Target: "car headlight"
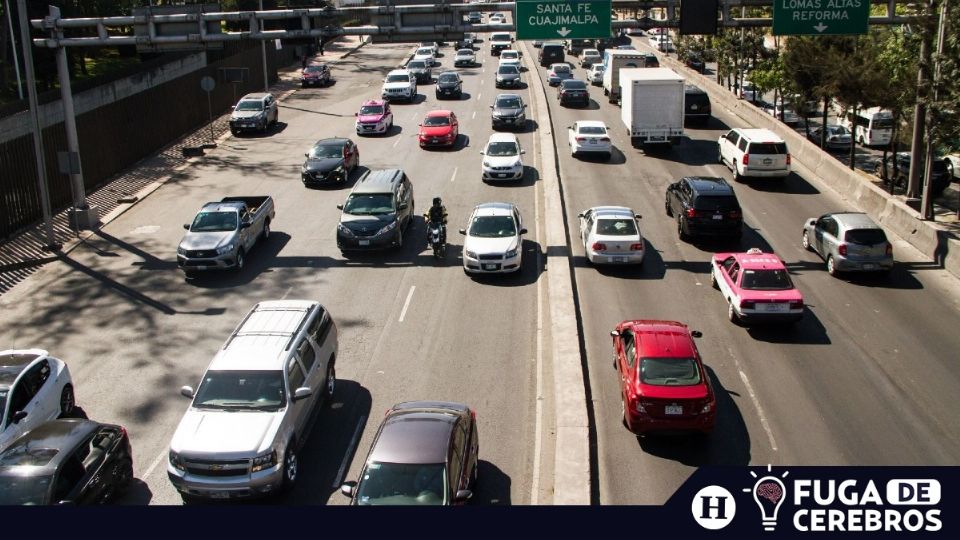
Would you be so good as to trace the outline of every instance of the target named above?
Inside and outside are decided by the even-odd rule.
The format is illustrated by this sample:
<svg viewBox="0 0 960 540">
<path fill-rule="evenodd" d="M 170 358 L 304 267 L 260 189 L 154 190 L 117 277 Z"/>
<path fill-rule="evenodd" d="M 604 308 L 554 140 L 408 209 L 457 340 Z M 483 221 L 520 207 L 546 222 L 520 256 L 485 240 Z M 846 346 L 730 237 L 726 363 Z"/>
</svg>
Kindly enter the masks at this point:
<svg viewBox="0 0 960 540">
<path fill-rule="evenodd" d="M 353 231 L 351 230 L 341 223 L 342 224 L 338 224 L 337 231 L 345 236 L 351 237 L 354 236 Z"/>
<path fill-rule="evenodd" d="M 184 248 L 180 247 L 178 247 L 177 250 L 177 254 L 180 255 L 186 255 L 186 251 Z"/>
<path fill-rule="evenodd" d="M 518 159 L 513 165 L 513 167 L 522 167 L 522 161 Z"/>
<path fill-rule="evenodd" d="M 176 469 L 181 471 L 185 471 L 185 466 L 182 459 L 180 455 L 175 452 L 171 450 L 169 453 L 169 461 L 171 465 Z"/>
<path fill-rule="evenodd" d="M 378 230 L 376 234 L 377 235 L 379 235 L 384 234 L 396 228 L 399 220 L 396 220 Z"/>
<path fill-rule="evenodd" d="M 505 254 L 505 258 L 512 258 L 517 256 L 519 252 L 519 247 L 517 247 L 506 252 Z"/>
<path fill-rule="evenodd" d="M 474 259 L 478 258 L 476 253 L 472 251 L 466 250 L 465 253 L 466 257 Z"/>
<path fill-rule="evenodd" d="M 703 413 L 707 413 L 711 412 L 712 408 L 712 404 L 711 402 L 707 402 L 703 407 L 700 412 Z"/>
<path fill-rule="evenodd" d="M 483 161 L 483 163 L 482 163 L 484 167 L 492 167 L 492 165 L 491 163 L 487 161 Z"/>
<path fill-rule="evenodd" d="M 217 248 L 216 251 L 218 255 L 222 255 L 230 252 L 234 250 L 235 245 L 231 243 Z"/>
<path fill-rule="evenodd" d="M 251 472 L 256 472 L 270 468 L 276 465 L 277 461 L 277 455 L 275 449 L 273 451 L 254 457 L 252 461 Z"/>
<path fill-rule="evenodd" d="M 335 168 L 334 171 L 334 172 L 339 173 L 343 173 L 345 170 L 344 166 L 345 165 L 341 164 Z"/>
</svg>

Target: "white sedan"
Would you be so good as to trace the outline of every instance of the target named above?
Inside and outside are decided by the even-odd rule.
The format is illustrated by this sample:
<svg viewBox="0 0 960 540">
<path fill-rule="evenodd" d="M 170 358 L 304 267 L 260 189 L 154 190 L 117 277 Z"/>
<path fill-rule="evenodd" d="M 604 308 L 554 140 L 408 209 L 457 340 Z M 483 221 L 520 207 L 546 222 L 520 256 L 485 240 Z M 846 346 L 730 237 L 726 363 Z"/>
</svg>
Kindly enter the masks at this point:
<svg viewBox="0 0 960 540">
<path fill-rule="evenodd" d="M 433 67 L 436 63 L 436 59 L 435 54 L 432 47 L 419 47 L 415 52 L 414 56 L 412 60 L 419 61 L 424 61 L 427 66 Z"/>
<path fill-rule="evenodd" d="M 606 125 L 601 121 L 585 120 L 576 122 L 571 126 L 568 127 L 568 144 L 571 151 L 571 155 L 575 157 L 580 154 L 599 154 L 607 159 L 611 158 L 612 146 Z"/>
<path fill-rule="evenodd" d="M 579 214 L 580 234 L 587 260 L 595 264 L 641 264 L 645 255 L 644 240 L 639 228 L 639 220 L 641 216 L 628 207 L 601 206 L 589 209 Z"/>
<path fill-rule="evenodd" d="M 517 68 L 522 70 L 521 61 L 521 54 L 515 50 L 508 49 L 501 51 L 499 59 L 499 66 L 508 65 L 516 66 Z"/>
<path fill-rule="evenodd" d="M 476 62 L 476 58 L 475 54 L 473 50 L 468 48 L 464 48 L 457 51 L 454 60 L 454 66 L 474 66 Z"/>
<path fill-rule="evenodd" d="M 5 448 L 20 436 L 46 422 L 72 413 L 75 405 L 75 397 L 70 373 L 66 363 L 49 355 L 46 351 L 38 349 L 0 350 L 0 451 Z"/>
<path fill-rule="evenodd" d="M 604 67 L 602 64 L 594 64 L 591 68 L 590 74 L 587 76 L 587 80 L 592 84 L 596 86 L 601 86 L 603 81 Z"/>
<path fill-rule="evenodd" d="M 459 230 L 460 234 L 465 236 L 462 258 L 464 271 L 469 274 L 506 273 L 518 272 L 521 268 L 523 235 L 527 233 L 523 226 L 519 210 L 515 205 L 508 203 L 483 203 L 475 207 L 468 222 L 468 228 Z"/>
</svg>

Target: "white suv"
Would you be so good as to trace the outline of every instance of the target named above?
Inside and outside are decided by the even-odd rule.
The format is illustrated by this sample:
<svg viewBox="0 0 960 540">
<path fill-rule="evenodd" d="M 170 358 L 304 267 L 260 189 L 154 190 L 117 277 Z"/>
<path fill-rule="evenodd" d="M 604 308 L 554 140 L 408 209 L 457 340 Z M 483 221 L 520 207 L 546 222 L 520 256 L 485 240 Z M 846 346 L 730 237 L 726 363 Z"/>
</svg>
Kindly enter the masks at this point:
<svg viewBox="0 0 960 540">
<path fill-rule="evenodd" d="M 515 205 L 508 203 L 484 203 L 475 207 L 468 222 L 468 228 L 459 231 L 465 238 L 463 248 L 463 268 L 466 273 L 511 273 L 521 270 L 523 235 L 527 233 L 523 226 L 519 210 Z"/>
<path fill-rule="evenodd" d="M 768 129 L 753 129 L 737 128 L 729 131 L 718 139 L 719 151 L 718 159 L 721 164 L 725 164 L 732 170 L 737 181 L 741 181 L 746 177 L 764 177 L 785 178 L 790 175 L 791 165 L 791 158 L 784 140 Z"/>
<path fill-rule="evenodd" d="M 415 98 L 417 94 L 417 87 L 416 78 L 410 71 L 403 69 L 390 71 L 385 79 L 381 93 L 382 100 L 407 100 L 412 102 Z"/>
<path fill-rule="evenodd" d="M 331 316 L 318 302 L 302 300 L 261 302 L 251 310 L 210 363 L 197 389 L 187 386 L 180 389 L 182 394 L 193 399 L 171 441 L 167 469 L 169 479 L 185 499 L 193 496 L 224 498 L 269 494 L 290 488 L 298 477 L 298 451 L 306 441 L 320 401 L 332 398 L 336 382 L 337 328 Z"/>
<path fill-rule="evenodd" d="M 484 157 L 482 163 L 482 181 L 497 180 L 521 180 L 524 175 L 524 167 L 521 156 L 525 151 L 521 149 L 519 141 L 516 135 L 507 133 L 495 133 L 490 136 L 487 144 L 481 153 Z"/>
</svg>

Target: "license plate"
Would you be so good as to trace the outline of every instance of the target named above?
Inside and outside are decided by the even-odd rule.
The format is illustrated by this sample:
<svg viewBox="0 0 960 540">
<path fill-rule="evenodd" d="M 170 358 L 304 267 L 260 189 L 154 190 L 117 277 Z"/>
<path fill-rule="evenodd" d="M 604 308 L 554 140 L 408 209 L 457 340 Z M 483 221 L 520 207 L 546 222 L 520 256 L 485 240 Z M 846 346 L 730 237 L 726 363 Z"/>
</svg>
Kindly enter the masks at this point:
<svg viewBox="0 0 960 540">
<path fill-rule="evenodd" d="M 762 160 L 762 162 L 764 165 L 768 165 L 772 164 L 772 160 L 768 158 L 766 158 Z"/>
<path fill-rule="evenodd" d="M 435 143 L 434 144 L 438 142 L 438 139 L 434 139 L 436 138 L 432 139 L 431 138 L 431 143 Z"/>
<path fill-rule="evenodd" d="M 589 140 L 589 144 L 594 145 L 598 144 L 597 143 L 597 142 L 598 141 L 590 139 L 592 140 Z"/>
<path fill-rule="evenodd" d="M 206 270 L 210 267 L 201 265 L 202 266 L 196 266 L 195 268 L 198 270 Z"/>
<path fill-rule="evenodd" d="M 876 269 L 877 265 L 872 263 L 867 263 L 863 264 L 863 269 L 867 270 L 871 270 Z"/>
<path fill-rule="evenodd" d="M 215 491 L 209 493 L 210 498 L 215 499 L 226 499 L 230 496 L 229 492 L 223 491 Z"/>
<path fill-rule="evenodd" d="M 504 173 L 500 173 L 496 175 L 498 176 L 496 177 L 501 178 L 507 178 L 508 176 L 508 174 Z"/>
<path fill-rule="evenodd" d="M 683 407 L 678 405 L 669 405 L 664 407 L 664 411 L 665 415 L 681 415 L 683 412 Z"/>
<path fill-rule="evenodd" d="M 698 110 L 698 105 L 691 105 L 691 110 Z"/>
<path fill-rule="evenodd" d="M 368 246 L 370 245 L 370 241 L 368 240 L 359 240 L 358 244 L 361 246 Z"/>
<path fill-rule="evenodd" d="M 722 220 L 723 217 L 722 214 L 716 214 L 712 216 L 713 221 L 714 220 Z"/>
<path fill-rule="evenodd" d="M 616 256 L 611 258 L 613 263 L 626 263 L 628 258 L 620 256 Z"/>
<path fill-rule="evenodd" d="M 494 270 L 498 267 L 497 266 L 496 264 L 485 264 L 484 267 L 484 269 L 489 270 Z"/>
<path fill-rule="evenodd" d="M 782 303 L 758 303 L 757 306 L 758 311 L 771 312 L 784 312 L 788 310 L 788 304 Z"/>
</svg>

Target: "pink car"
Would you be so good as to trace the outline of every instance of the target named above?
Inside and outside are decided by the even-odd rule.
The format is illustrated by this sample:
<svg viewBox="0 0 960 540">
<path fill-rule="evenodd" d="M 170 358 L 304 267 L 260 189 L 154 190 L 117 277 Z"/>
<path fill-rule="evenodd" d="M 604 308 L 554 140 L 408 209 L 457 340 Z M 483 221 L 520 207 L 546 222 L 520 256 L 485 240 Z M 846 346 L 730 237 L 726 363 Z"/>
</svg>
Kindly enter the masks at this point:
<svg viewBox="0 0 960 540">
<path fill-rule="evenodd" d="M 388 102 L 381 100 L 368 100 L 362 104 L 359 112 L 355 114 L 356 118 L 356 135 L 384 134 L 388 133 L 391 129 L 393 125 L 393 114 Z"/>
<path fill-rule="evenodd" d="M 713 255 L 711 263 L 711 284 L 721 291 L 728 303 L 728 318 L 733 322 L 797 322 L 803 317 L 804 305 L 802 294 L 794 287 L 783 261 L 773 253 L 764 253 L 759 249 L 753 248 L 744 253 L 720 253 Z"/>
</svg>

